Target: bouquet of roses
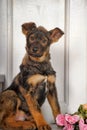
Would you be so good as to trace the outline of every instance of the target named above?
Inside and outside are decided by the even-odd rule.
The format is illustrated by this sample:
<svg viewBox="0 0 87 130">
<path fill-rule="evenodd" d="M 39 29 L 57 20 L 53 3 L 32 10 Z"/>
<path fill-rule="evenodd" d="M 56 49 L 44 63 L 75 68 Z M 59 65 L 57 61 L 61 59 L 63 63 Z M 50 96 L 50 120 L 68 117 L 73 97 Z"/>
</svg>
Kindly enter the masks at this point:
<svg viewBox="0 0 87 130">
<path fill-rule="evenodd" d="M 85 105 L 80 105 L 80 108 L 79 106 L 78 111 L 73 114 L 59 114 L 56 118 L 56 124 L 61 127 L 62 127 L 63 130 L 87 130 L 87 104 L 83 104 Z"/>
</svg>

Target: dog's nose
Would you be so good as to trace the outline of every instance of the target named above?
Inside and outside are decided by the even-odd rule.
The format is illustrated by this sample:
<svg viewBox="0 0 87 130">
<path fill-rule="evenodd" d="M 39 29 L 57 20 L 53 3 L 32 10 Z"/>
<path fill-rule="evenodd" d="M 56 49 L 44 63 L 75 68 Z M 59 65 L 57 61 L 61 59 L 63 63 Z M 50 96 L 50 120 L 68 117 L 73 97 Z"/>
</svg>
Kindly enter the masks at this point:
<svg viewBox="0 0 87 130">
<path fill-rule="evenodd" d="M 38 51 L 38 47 L 34 47 L 33 50 L 33 52 L 37 52 Z"/>
</svg>

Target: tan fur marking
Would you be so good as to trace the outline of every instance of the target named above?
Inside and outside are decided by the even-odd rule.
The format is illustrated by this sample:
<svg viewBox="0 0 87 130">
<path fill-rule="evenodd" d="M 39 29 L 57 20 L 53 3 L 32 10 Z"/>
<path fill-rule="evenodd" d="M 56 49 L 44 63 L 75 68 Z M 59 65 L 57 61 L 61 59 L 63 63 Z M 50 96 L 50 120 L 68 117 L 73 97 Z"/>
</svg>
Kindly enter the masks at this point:
<svg viewBox="0 0 87 130">
<path fill-rule="evenodd" d="M 54 83 L 56 79 L 54 75 L 49 75 L 47 78 L 48 82 L 53 83 Z"/>
<path fill-rule="evenodd" d="M 49 94 L 47 96 L 49 103 L 51 106 L 54 117 L 55 120 L 56 118 L 56 116 L 61 113 L 60 110 L 61 109 L 57 107 L 56 102 L 56 98 L 52 96 Z"/>
<path fill-rule="evenodd" d="M 39 57 L 35 58 L 37 57 L 34 57 L 30 56 L 31 59 L 38 62 L 44 62 L 42 61 L 46 60 L 47 56 L 47 52 L 44 52 L 43 56 Z"/>
<path fill-rule="evenodd" d="M 37 84 L 38 83 L 48 78 L 46 77 L 48 76 L 39 75 L 41 74 L 38 74 L 34 75 L 28 78 L 27 83 L 33 85 L 31 86 L 36 86 Z"/>
<path fill-rule="evenodd" d="M 19 75 L 17 75 L 15 79 L 15 82 L 18 86 L 19 84 L 19 80 L 18 82 Z"/>
<path fill-rule="evenodd" d="M 22 61 L 22 64 L 24 65 L 28 64 L 26 63 L 29 62 L 29 58 L 27 53 L 26 53 Z"/>
</svg>

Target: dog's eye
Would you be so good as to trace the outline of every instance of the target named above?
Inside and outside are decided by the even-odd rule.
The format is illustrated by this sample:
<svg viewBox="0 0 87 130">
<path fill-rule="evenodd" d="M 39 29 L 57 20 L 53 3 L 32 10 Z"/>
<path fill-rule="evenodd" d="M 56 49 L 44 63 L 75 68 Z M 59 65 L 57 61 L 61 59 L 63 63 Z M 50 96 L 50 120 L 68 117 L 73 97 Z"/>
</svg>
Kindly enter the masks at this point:
<svg viewBox="0 0 87 130">
<path fill-rule="evenodd" d="M 30 36 L 29 40 L 32 41 L 36 40 L 35 39 L 35 37 L 34 36 Z"/>
<path fill-rule="evenodd" d="M 44 39 L 43 42 L 45 45 L 47 43 L 47 39 Z"/>
</svg>

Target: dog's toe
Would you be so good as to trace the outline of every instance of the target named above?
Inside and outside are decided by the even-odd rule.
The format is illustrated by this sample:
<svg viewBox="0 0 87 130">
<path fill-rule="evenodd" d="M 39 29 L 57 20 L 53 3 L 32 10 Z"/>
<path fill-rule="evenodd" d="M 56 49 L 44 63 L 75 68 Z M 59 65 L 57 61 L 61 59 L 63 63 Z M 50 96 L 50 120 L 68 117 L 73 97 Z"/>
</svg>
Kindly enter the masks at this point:
<svg viewBox="0 0 87 130">
<path fill-rule="evenodd" d="M 52 130 L 50 126 L 47 124 L 46 125 L 40 126 L 39 125 L 38 130 Z"/>
</svg>

